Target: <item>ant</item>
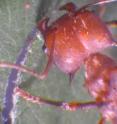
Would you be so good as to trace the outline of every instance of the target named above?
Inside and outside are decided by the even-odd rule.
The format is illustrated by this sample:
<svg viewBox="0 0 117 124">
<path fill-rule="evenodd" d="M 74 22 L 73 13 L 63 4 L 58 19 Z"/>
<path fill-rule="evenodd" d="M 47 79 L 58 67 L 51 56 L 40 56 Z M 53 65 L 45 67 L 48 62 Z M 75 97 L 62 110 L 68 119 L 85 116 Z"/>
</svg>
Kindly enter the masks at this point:
<svg viewBox="0 0 117 124">
<path fill-rule="evenodd" d="M 15 64 L 13 64 L 6 62 L 0 62 L 0 67 L 13 68 L 18 70 L 32 75 L 38 79 L 43 79 L 47 77 L 50 67 L 54 64 L 63 72 L 69 75 L 70 84 L 73 79 L 75 74 L 80 68 L 84 63 L 86 72 L 85 76 L 86 80 L 86 86 L 90 93 L 95 99 L 95 101 L 87 102 L 88 103 L 72 102 L 68 103 L 60 101 L 55 101 L 33 96 L 27 92 L 17 87 L 14 89 L 14 93 L 32 102 L 40 104 L 40 103 L 54 105 L 66 110 L 74 111 L 80 108 L 85 109 L 96 107 L 100 109 L 102 115 L 102 119 L 100 120 L 99 124 L 103 124 L 107 120 L 111 120 L 113 124 L 117 123 L 116 122 L 116 98 L 114 94 L 115 92 L 116 86 L 111 83 L 114 81 L 116 72 L 116 63 L 111 59 L 106 56 L 99 54 L 102 50 L 112 46 L 116 46 L 117 44 L 113 38 L 112 35 L 108 29 L 107 25 L 117 25 L 117 21 L 102 22 L 102 19 L 93 12 L 87 9 L 90 7 L 97 5 L 101 5 L 112 2 L 116 2 L 116 0 L 104 0 L 96 2 L 89 4 L 84 6 L 79 9 L 72 3 L 68 3 L 61 7 L 60 6 L 60 10 L 64 10 L 67 11 L 65 14 L 49 25 L 48 22 L 50 18 L 45 18 L 37 23 L 37 27 L 42 33 L 44 39 L 44 43 L 42 48 L 45 53 L 48 57 L 48 61 L 44 71 L 40 74 L 39 74 L 33 70 L 26 67 Z"/>
</svg>

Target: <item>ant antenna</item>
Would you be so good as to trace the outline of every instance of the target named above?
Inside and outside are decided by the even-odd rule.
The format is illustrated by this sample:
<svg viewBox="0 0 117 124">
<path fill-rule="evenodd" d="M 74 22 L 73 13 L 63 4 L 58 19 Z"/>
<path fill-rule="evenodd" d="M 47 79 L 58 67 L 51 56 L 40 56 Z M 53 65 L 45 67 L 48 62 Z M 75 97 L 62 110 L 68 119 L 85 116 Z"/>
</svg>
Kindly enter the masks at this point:
<svg viewBox="0 0 117 124">
<path fill-rule="evenodd" d="M 117 0 L 101 0 L 103 1 L 99 1 L 93 2 L 84 6 L 80 9 L 80 11 L 92 6 L 101 5 L 113 2 L 117 2 Z"/>
</svg>

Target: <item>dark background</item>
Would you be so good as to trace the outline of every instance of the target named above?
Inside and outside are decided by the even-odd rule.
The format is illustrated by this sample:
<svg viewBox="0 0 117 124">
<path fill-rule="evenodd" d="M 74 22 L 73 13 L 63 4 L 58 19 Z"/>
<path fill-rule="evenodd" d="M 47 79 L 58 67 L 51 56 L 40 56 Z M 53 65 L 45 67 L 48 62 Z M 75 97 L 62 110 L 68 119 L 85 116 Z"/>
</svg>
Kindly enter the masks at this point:
<svg viewBox="0 0 117 124">
<path fill-rule="evenodd" d="M 44 16 L 49 16 L 51 20 L 55 19 L 64 13 L 58 11 L 59 6 L 67 2 L 72 1 L 79 7 L 88 3 L 92 0 L 0 0 L 0 60 L 4 60 L 14 62 L 17 56 L 19 51 L 23 44 L 23 41 L 34 26 L 36 22 Z M 83 78 L 84 78 L 83 70 L 82 69 L 77 73 L 72 87 L 69 86 L 68 77 L 60 71 L 54 66 L 49 73 L 48 77 L 45 80 L 41 81 L 36 80 L 36 79 L 25 74 L 22 75 L 22 87 L 34 95 L 38 95 L 42 96 L 46 98 L 50 98 L 58 100 L 64 100 L 69 101 L 73 100 L 82 101 L 88 101 L 92 99 L 88 94 L 87 90 L 83 86 L 84 82 Z M 81 110 L 74 112 L 63 111 L 57 108 L 43 105 L 38 105 L 30 103 L 21 99 L 20 99 L 17 105 L 17 115 L 16 124 L 90 124 L 94 124 L 98 123 L 98 120 L 100 116 L 97 109 L 93 110 L 83 111 Z M 42 71 L 46 62 L 45 56 L 41 48 L 43 43 L 42 41 L 36 40 L 32 47 L 30 51 L 29 57 L 27 61 L 27 66 L 34 68 L 40 72 Z M 7 84 L 7 80 L 10 70 L 0 69 L 0 107 L 2 110 L 2 104 L 3 98 Z M 107 5 L 105 14 L 103 19 L 108 20 L 117 19 L 117 3 L 112 3 Z M 116 54 L 117 48 L 112 48 L 103 52 L 111 56 L 117 59 Z M 26 3 L 31 4 L 29 9 L 24 8 Z M 113 34 L 117 34 L 117 29 L 111 29 Z"/>
</svg>

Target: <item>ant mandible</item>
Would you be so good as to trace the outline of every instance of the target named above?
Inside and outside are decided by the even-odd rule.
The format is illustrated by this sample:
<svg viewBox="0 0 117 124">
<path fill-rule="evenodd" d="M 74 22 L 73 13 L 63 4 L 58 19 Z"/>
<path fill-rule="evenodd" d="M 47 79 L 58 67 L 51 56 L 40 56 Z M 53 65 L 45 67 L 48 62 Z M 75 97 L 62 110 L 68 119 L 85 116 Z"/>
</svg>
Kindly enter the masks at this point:
<svg viewBox="0 0 117 124">
<path fill-rule="evenodd" d="M 49 18 L 45 18 L 37 24 L 37 28 L 41 31 L 45 41 L 43 47 L 44 52 L 48 55 L 48 62 L 46 67 L 43 73 L 39 74 L 32 70 L 25 67 L 9 63 L 1 62 L 0 67 L 14 68 L 20 71 L 25 72 L 34 76 L 39 79 L 44 79 L 47 75 L 53 62 L 60 70 L 69 75 L 70 81 L 71 82 L 75 74 L 79 69 L 84 62 L 86 69 L 86 86 L 91 94 L 95 97 L 96 101 L 85 103 L 73 102 L 69 103 L 49 100 L 38 97 L 31 96 L 30 94 L 17 87 L 15 88 L 14 92 L 20 96 L 24 98 L 33 102 L 49 104 L 53 105 L 58 106 L 66 110 L 76 110 L 80 108 L 86 108 L 99 107 L 101 111 L 102 115 L 102 120 L 98 123 L 102 124 L 106 120 L 111 120 L 115 124 L 116 122 L 116 101 L 113 93 L 116 86 L 111 86 L 115 88 L 108 87 L 113 80 L 115 80 L 114 76 L 107 78 L 108 74 L 115 75 L 116 71 L 116 64 L 109 58 L 105 56 L 98 54 L 93 54 L 111 46 L 116 46 L 116 43 L 113 38 L 106 25 L 117 25 L 117 21 L 103 22 L 102 19 L 93 12 L 88 10 L 89 7 L 96 5 L 100 5 L 117 1 L 115 0 L 105 0 L 98 2 L 96 2 L 86 5 L 79 9 L 72 3 L 69 3 L 61 7 L 60 10 L 64 10 L 69 11 L 50 25 L 48 25 Z M 96 69 L 96 73 L 95 70 L 92 75 L 92 69 Z M 98 75 L 97 71 L 102 72 Z M 95 55 L 98 58 L 95 61 Z M 108 63 L 109 67 L 104 63 Z M 100 86 L 101 82 L 104 86 Z M 106 106 L 110 111 L 107 111 Z M 97 90 L 99 86 L 100 90 Z M 113 96 L 113 99 L 109 98 Z M 109 115 L 111 111 L 112 115 Z M 98 64 L 103 66 L 98 66 Z M 105 98 L 108 96 L 108 99 Z M 111 108 L 112 106 L 112 110 L 110 110 Z"/>
</svg>

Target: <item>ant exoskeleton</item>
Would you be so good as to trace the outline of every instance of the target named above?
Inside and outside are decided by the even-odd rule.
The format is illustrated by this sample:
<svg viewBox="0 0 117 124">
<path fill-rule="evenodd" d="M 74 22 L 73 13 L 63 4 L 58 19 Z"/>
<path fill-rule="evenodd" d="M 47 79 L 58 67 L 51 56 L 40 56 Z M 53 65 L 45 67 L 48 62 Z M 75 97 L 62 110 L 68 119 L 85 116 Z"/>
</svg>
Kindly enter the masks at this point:
<svg viewBox="0 0 117 124">
<path fill-rule="evenodd" d="M 99 123 L 100 124 L 104 123 L 106 120 L 110 120 L 114 124 L 116 123 L 116 94 L 115 90 L 117 85 L 111 82 L 116 80 L 116 63 L 111 59 L 105 56 L 98 53 L 107 48 L 112 46 L 116 46 L 117 44 L 114 40 L 110 32 L 107 27 L 109 25 L 117 25 L 117 21 L 102 22 L 102 19 L 93 12 L 87 9 L 90 7 L 97 5 L 101 5 L 112 2 L 116 2 L 117 0 L 104 0 L 96 2 L 86 5 L 79 9 L 72 3 L 68 3 L 61 7 L 60 6 L 60 10 L 65 10 L 68 12 L 54 22 L 52 24 L 48 25 L 49 18 L 42 19 L 37 25 L 37 29 L 41 31 L 45 41 L 43 47 L 44 52 L 48 55 L 48 62 L 46 67 L 43 73 L 39 74 L 31 69 L 15 64 L 4 62 L 0 62 L 0 67 L 7 68 L 13 68 L 18 70 L 22 72 L 25 72 L 32 75 L 38 79 L 44 79 L 47 75 L 50 68 L 52 64 L 55 64 L 60 70 L 69 75 L 70 82 L 71 82 L 75 74 L 79 69 L 84 62 L 86 74 L 85 76 L 86 80 L 86 86 L 91 94 L 95 99 L 95 101 L 85 103 L 75 102 L 66 103 L 68 102 L 55 101 L 33 96 L 18 87 L 14 88 L 14 93 L 32 102 L 40 104 L 40 103 L 54 105 L 66 110 L 74 111 L 81 108 L 85 109 L 95 107 L 97 107 L 101 110 L 102 118 Z"/>
</svg>

